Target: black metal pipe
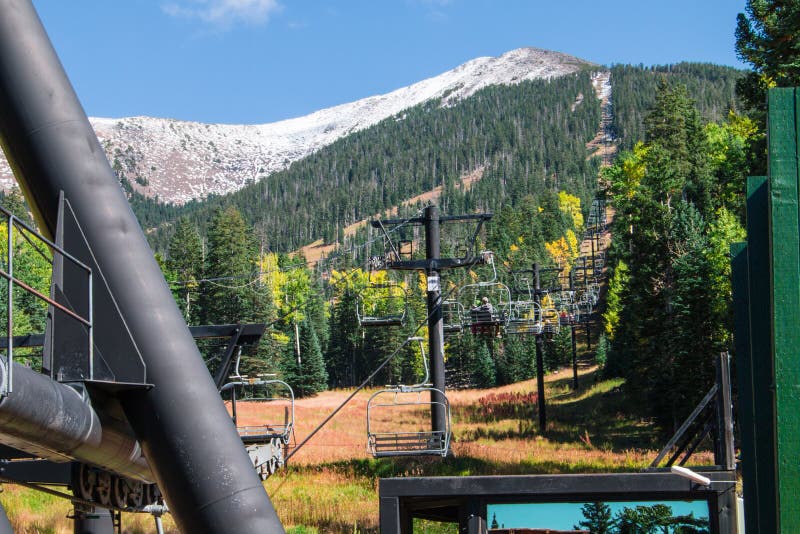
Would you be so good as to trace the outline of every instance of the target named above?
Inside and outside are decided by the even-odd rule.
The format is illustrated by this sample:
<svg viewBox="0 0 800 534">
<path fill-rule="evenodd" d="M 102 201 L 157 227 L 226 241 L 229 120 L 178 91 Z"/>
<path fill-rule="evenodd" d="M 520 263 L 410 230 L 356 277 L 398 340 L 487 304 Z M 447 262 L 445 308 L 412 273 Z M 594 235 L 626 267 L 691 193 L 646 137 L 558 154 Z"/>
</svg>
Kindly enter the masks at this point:
<svg viewBox="0 0 800 534">
<path fill-rule="evenodd" d="M 546 404 L 544 374 L 545 372 L 543 354 L 543 333 L 538 333 L 535 338 L 535 357 L 537 373 L 537 404 L 539 429 L 540 433 L 544 434 L 546 430 Z M 541 285 L 539 264 L 533 263 L 534 283 L 534 298 L 541 311 Z"/>
<path fill-rule="evenodd" d="M 156 387 L 120 395 L 121 404 L 180 529 L 185 532 L 284 532 L 283 527 L 248 457 L 141 230 L 34 9 L 30 0 L 0 0 L 0 143 L 43 232 L 54 235 L 59 192 L 67 197 L 147 368 L 147 380 Z"/>
<path fill-rule="evenodd" d="M 445 408 L 445 380 L 444 357 L 443 328 L 443 316 L 441 306 L 440 271 L 434 266 L 440 258 L 440 218 L 437 206 L 427 206 L 424 213 L 426 248 L 426 259 L 431 267 L 425 271 L 428 279 L 427 298 L 429 351 L 432 384 L 434 389 L 430 392 L 432 405 L 432 431 L 445 432 L 447 427 L 447 414 Z"/>
<path fill-rule="evenodd" d="M 578 366 L 577 359 L 577 348 L 574 315 L 574 309 L 571 308 L 569 315 L 570 319 L 569 321 L 570 325 L 572 361 L 573 373 L 573 390 L 577 391 L 579 386 Z M 575 289 L 574 286 L 574 268 L 569 273 L 569 289 L 574 302 Z"/>
<path fill-rule="evenodd" d="M 115 473 L 149 483 L 155 481 L 139 445 L 132 436 L 111 419 L 102 420 L 86 400 L 73 388 L 52 380 L 48 377 L 19 364 L 15 364 L 13 375 L 13 393 L 0 400 L 0 443 L 58 462 L 77 460 L 98 466 Z M 0 376 L 4 372 L 0 366 Z"/>
</svg>

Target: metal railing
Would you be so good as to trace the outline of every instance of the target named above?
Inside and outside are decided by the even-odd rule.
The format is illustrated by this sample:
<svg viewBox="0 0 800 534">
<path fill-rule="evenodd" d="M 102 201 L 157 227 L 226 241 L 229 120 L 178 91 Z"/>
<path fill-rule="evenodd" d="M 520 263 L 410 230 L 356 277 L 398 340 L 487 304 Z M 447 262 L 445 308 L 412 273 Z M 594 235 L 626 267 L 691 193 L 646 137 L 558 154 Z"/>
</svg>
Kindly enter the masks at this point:
<svg viewBox="0 0 800 534">
<path fill-rule="evenodd" d="M 92 285 L 93 281 L 91 268 L 67 252 L 55 243 L 40 234 L 1 205 L 0 212 L 5 218 L 7 233 L 6 270 L 0 266 L 0 276 L 5 279 L 7 284 L 6 323 L 7 347 L 4 359 L 0 360 L 5 367 L 5 372 L 0 388 L 0 397 L 12 393 L 13 373 L 13 350 L 14 346 L 13 331 L 14 321 L 13 317 L 14 307 L 13 291 L 15 285 L 40 300 L 57 309 L 87 328 L 88 358 L 88 377 L 91 381 L 94 376 L 93 310 Z M 15 228 L 28 243 L 41 254 L 41 250 L 30 240 L 31 236 L 45 244 L 51 251 L 54 258 L 56 254 L 69 261 L 79 268 L 86 272 L 88 285 L 87 298 L 87 316 L 84 317 L 37 290 L 15 276 L 14 269 L 14 232 Z"/>
</svg>

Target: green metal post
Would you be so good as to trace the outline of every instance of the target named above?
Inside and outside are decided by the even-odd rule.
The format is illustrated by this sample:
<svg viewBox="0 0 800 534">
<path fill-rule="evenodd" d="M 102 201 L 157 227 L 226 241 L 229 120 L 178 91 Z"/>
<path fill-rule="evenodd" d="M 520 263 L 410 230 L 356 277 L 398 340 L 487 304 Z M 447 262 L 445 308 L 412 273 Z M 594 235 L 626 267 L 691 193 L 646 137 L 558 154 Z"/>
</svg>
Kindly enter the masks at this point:
<svg viewBox="0 0 800 534">
<path fill-rule="evenodd" d="M 800 420 L 800 325 L 800 216 L 798 212 L 798 107 L 800 96 L 795 88 L 778 88 L 769 91 L 768 139 L 771 212 L 770 244 L 772 251 L 771 277 L 775 381 L 776 466 L 779 532 L 787 534 L 800 532 Z"/>
<path fill-rule="evenodd" d="M 748 273 L 748 243 L 733 243 L 731 247 L 732 283 L 733 295 L 735 368 L 737 379 L 738 397 L 737 414 L 741 446 L 741 464 L 743 483 L 743 491 L 745 510 L 746 532 L 759 532 L 758 465 L 756 451 L 756 443 L 754 397 L 754 370 L 751 347 L 750 326 L 749 278 Z"/>
<path fill-rule="evenodd" d="M 774 395 L 774 372 L 772 342 L 772 321 L 770 275 L 770 238 L 769 183 L 766 177 L 750 177 L 747 183 L 748 280 L 749 286 L 750 348 L 753 374 L 752 378 L 755 443 L 750 455 L 755 464 L 755 483 L 758 496 L 757 502 L 759 527 L 756 531 L 777 532 L 777 501 L 775 473 L 775 418 Z"/>
</svg>

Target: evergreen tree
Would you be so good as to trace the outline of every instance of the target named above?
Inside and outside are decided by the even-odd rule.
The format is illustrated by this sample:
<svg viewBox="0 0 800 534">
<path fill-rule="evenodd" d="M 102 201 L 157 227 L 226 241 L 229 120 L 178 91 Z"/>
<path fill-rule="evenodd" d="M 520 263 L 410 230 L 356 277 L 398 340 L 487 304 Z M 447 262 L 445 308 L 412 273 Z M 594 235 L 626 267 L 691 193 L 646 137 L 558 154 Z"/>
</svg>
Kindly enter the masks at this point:
<svg viewBox="0 0 800 534">
<path fill-rule="evenodd" d="M 361 345 L 362 338 L 356 318 L 356 294 L 352 291 L 344 291 L 338 299 L 330 314 L 330 342 L 326 356 L 327 370 L 331 387 L 346 387 L 355 385 L 366 376 Z"/>
<path fill-rule="evenodd" d="M 503 384 L 509 384 L 529 379 L 535 376 L 535 345 L 533 336 L 518 335 L 514 336 L 508 336 L 505 340 L 501 351 L 498 352 L 502 355 L 498 358 L 498 383 Z"/>
<path fill-rule="evenodd" d="M 615 165 L 603 174 L 609 180 L 612 200 L 617 210 L 611 258 L 616 264 L 609 290 L 609 304 L 605 315 L 607 332 L 613 343 L 606 370 L 607 374 L 620 374 L 626 379 L 625 390 L 644 413 L 654 416 L 663 429 L 670 431 L 689 413 L 699 399 L 696 393 L 707 389 L 713 377 L 713 355 L 727 348 L 730 332 L 728 269 L 720 254 L 741 231 L 725 203 L 737 205 L 737 198 L 720 194 L 720 181 L 729 179 L 723 163 L 730 153 L 707 141 L 709 129 L 702 126 L 685 91 L 662 84 L 653 109 L 646 120 L 647 143 L 635 146 L 633 152 L 622 154 Z"/>
<path fill-rule="evenodd" d="M 199 293 L 198 280 L 202 277 L 203 269 L 203 255 L 201 238 L 195 226 L 186 218 L 180 218 L 176 226 L 176 230 L 169 243 L 166 267 L 177 279 L 173 287 L 173 295 L 187 322 L 191 325 L 198 314 L 197 303 Z"/>
<path fill-rule="evenodd" d="M 743 79 L 739 87 L 751 106 L 763 110 L 765 99 L 764 95 L 765 89 L 772 86 L 789 87 L 800 85 L 800 0 L 746 0 L 746 13 L 740 13 L 737 18 L 736 35 L 736 49 L 739 59 L 753 65 L 754 71 Z"/>
<path fill-rule="evenodd" d="M 315 331 L 308 322 L 305 321 L 298 325 L 299 344 L 293 332 L 289 345 L 285 348 L 281 364 L 281 370 L 283 378 L 292 388 L 296 397 L 300 398 L 313 395 L 327 389 L 328 376 L 326 371 L 324 362 Z M 298 355 L 296 351 L 298 344 L 300 351 Z"/>
<path fill-rule="evenodd" d="M 602 502 L 585 503 L 580 509 L 585 519 L 581 521 L 577 525 L 573 527 L 576 530 L 583 529 L 587 530 L 592 534 L 610 534 L 612 526 L 612 515 L 610 507 L 606 504 Z"/>
<path fill-rule="evenodd" d="M 545 366 L 547 370 L 553 371 L 558 369 L 571 362 L 572 351 L 571 334 L 572 327 L 561 327 L 558 332 L 549 342 L 545 343 Z"/>
<path fill-rule="evenodd" d="M 603 373 L 605 370 L 608 358 L 608 354 L 610 350 L 610 343 L 607 338 L 605 333 L 602 333 L 598 339 L 595 354 L 595 362 Z"/>
<path fill-rule="evenodd" d="M 257 251 L 252 233 L 237 209 L 233 207 L 217 210 L 212 220 L 208 234 L 208 251 L 205 264 L 205 278 L 209 280 L 202 285 L 200 295 L 201 321 L 207 324 L 233 324 L 251 322 L 254 318 L 254 311 L 252 307 L 252 287 L 255 282 L 256 260 Z"/>
<path fill-rule="evenodd" d="M 495 366 L 490 355 L 489 350 L 485 343 L 479 343 L 477 351 L 475 355 L 475 361 L 472 366 L 472 373 L 474 378 L 475 386 L 479 388 L 488 388 L 496 386 Z"/>
<path fill-rule="evenodd" d="M 18 187 L 15 184 L 10 190 L 6 191 L 0 192 L 0 204 L 22 222 L 29 226 L 33 226 L 33 221 L 30 214 L 30 211 L 26 202 Z"/>
</svg>

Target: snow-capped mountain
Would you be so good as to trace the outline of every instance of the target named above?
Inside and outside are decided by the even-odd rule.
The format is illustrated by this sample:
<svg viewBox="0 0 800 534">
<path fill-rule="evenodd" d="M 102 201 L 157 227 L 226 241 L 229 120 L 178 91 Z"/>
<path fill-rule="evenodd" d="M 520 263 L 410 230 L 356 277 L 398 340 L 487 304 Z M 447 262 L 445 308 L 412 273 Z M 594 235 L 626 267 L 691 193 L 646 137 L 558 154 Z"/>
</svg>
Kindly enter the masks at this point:
<svg viewBox="0 0 800 534">
<path fill-rule="evenodd" d="M 149 117 L 134 117 L 118 119 L 89 118 L 115 170 L 126 177 L 133 188 L 149 196 L 157 196 L 161 201 L 181 203 L 213 194 L 224 194 L 279 170 L 348 134 L 364 129 L 430 99 L 442 99 L 442 105 L 450 105 L 489 85 L 514 84 L 526 80 L 557 77 L 573 73 L 589 63 L 565 54 L 533 48 L 523 48 L 508 52 L 498 57 L 483 57 L 472 60 L 440 75 L 388 93 L 321 110 L 306 116 L 268 124 L 250 125 L 207 124 Z M 0 158 L 0 188 L 8 188 L 14 179 L 4 158 Z"/>
</svg>

